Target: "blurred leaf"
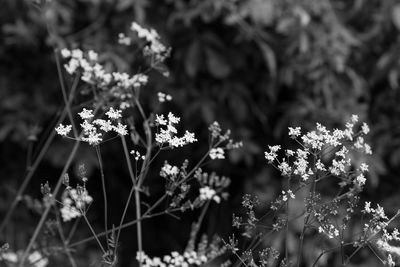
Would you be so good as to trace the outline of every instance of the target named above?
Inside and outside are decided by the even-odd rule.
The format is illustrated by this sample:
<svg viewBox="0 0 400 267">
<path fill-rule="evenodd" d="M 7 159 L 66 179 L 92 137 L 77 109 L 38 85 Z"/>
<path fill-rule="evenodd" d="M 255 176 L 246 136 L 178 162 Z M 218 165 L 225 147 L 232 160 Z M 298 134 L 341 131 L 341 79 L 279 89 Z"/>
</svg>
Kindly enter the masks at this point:
<svg viewBox="0 0 400 267">
<path fill-rule="evenodd" d="M 275 55 L 273 50 L 271 48 L 267 43 L 261 41 L 257 41 L 257 43 L 261 51 L 264 58 L 264 60 L 267 65 L 270 72 L 271 77 L 276 77 L 277 70 L 276 61 Z"/>
<path fill-rule="evenodd" d="M 257 24 L 259 24 L 267 26 L 271 25 L 274 19 L 275 14 L 274 11 L 274 6 L 273 1 L 269 0 L 251 0 L 247 2 L 246 1 L 247 5 L 246 6 L 248 10 L 251 19 Z"/>
<path fill-rule="evenodd" d="M 218 53 L 218 52 L 211 48 L 207 47 L 205 51 L 207 57 L 206 61 L 209 72 L 216 78 L 224 78 L 230 74 L 231 70 L 231 68 L 225 58 Z"/>
<path fill-rule="evenodd" d="M 395 25 L 398 30 L 400 30 L 400 4 L 395 5 L 392 9 L 392 21 L 394 25 Z"/>
<path fill-rule="evenodd" d="M 193 77 L 197 74 L 199 67 L 201 63 L 201 55 L 200 46 L 199 42 L 196 40 L 194 41 L 193 41 L 189 47 L 184 63 L 186 73 L 190 76 Z"/>
</svg>

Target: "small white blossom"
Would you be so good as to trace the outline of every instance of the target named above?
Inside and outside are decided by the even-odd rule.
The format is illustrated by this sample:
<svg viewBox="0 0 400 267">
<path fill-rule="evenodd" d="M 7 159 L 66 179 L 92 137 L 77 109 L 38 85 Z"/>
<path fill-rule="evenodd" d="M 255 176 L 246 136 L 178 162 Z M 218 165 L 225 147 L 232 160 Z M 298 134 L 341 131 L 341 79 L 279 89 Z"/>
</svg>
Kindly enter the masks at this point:
<svg viewBox="0 0 400 267">
<path fill-rule="evenodd" d="M 59 126 L 55 128 L 55 129 L 57 133 L 58 134 L 65 137 L 66 136 L 69 134 L 72 128 L 72 125 L 68 125 L 64 126 L 63 124 L 59 124 Z"/>
<path fill-rule="evenodd" d="M 117 109 L 116 110 L 111 107 L 105 114 L 107 115 L 109 119 L 116 120 L 121 118 L 123 116 L 121 115 L 122 111 Z"/>
<path fill-rule="evenodd" d="M 365 184 L 366 180 L 366 179 L 363 174 L 360 174 L 356 177 L 355 182 L 356 183 L 361 186 L 363 186 Z"/>
<path fill-rule="evenodd" d="M 361 129 L 362 133 L 366 135 L 367 134 L 371 131 L 370 130 L 368 124 L 364 122 L 361 127 Z"/>
<path fill-rule="evenodd" d="M 225 159 L 224 150 L 221 148 L 212 148 L 209 153 L 210 158 L 214 160 L 215 159 Z"/>
<path fill-rule="evenodd" d="M 113 130 L 120 135 L 123 136 L 128 134 L 127 127 L 127 125 L 124 125 L 120 123 L 118 123 L 118 125 L 113 127 Z"/>
<path fill-rule="evenodd" d="M 361 163 L 359 168 L 361 172 L 368 172 L 369 166 L 365 163 Z"/>
<path fill-rule="evenodd" d="M 90 119 L 94 117 L 93 112 L 93 110 L 90 110 L 83 108 L 83 110 L 79 113 L 78 114 L 81 118 L 85 120 Z"/>
<path fill-rule="evenodd" d="M 208 186 L 207 186 L 200 188 L 200 199 L 203 200 L 213 200 L 218 203 L 220 203 L 220 198 L 221 197 L 217 196 L 216 191 Z"/>
<path fill-rule="evenodd" d="M 289 136 L 293 138 L 295 138 L 299 136 L 300 136 L 301 132 L 301 127 L 297 127 L 293 128 L 292 127 L 288 127 L 289 131 Z"/>
</svg>

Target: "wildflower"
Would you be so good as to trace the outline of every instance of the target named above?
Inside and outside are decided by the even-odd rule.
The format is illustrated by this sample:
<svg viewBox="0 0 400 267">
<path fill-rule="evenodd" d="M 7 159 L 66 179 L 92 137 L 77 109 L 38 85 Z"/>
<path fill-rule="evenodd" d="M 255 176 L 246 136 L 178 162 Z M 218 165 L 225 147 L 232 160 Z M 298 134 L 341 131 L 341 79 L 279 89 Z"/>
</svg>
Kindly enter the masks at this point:
<svg viewBox="0 0 400 267">
<path fill-rule="evenodd" d="M 277 157 L 277 153 L 276 152 L 280 150 L 280 145 L 276 145 L 274 146 L 269 146 L 269 148 L 270 152 L 265 152 L 265 157 L 269 162 L 273 162 Z"/>
<path fill-rule="evenodd" d="M 214 160 L 215 159 L 223 159 L 225 158 L 224 151 L 222 148 L 212 148 L 209 153 L 210 158 Z"/>
<path fill-rule="evenodd" d="M 365 152 L 367 154 L 371 155 L 372 153 L 372 151 L 370 145 L 366 144 L 364 144 Z"/>
<path fill-rule="evenodd" d="M 31 266 L 38 267 L 45 267 L 48 265 L 49 261 L 49 260 L 42 255 L 39 251 L 35 251 L 28 256 L 28 260 L 31 264 Z"/>
<path fill-rule="evenodd" d="M 367 172 L 369 167 L 366 163 L 361 163 L 360 167 L 359 168 L 361 172 Z"/>
<path fill-rule="evenodd" d="M 290 174 L 291 172 L 291 168 L 289 164 L 284 160 L 286 159 L 283 159 L 281 163 L 278 165 L 278 169 L 280 170 L 282 175 L 285 176 Z"/>
<path fill-rule="evenodd" d="M 121 112 L 122 114 L 122 111 L 117 109 L 118 110 L 116 110 L 111 107 L 105 114 L 107 115 L 109 119 L 116 120 L 121 118 L 122 117 Z"/>
<path fill-rule="evenodd" d="M 301 127 L 296 127 L 294 128 L 290 127 L 288 128 L 289 130 L 289 135 L 290 137 L 295 138 L 299 136 L 300 136 L 301 132 Z"/>
<path fill-rule="evenodd" d="M 365 202 L 365 206 L 363 211 L 367 213 L 371 213 L 372 211 L 371 206 L 371 202 Z"/>
<path fill-rule="evenodd" d="M 159 125 L 166 126 L 166 129 L 162 127 L 156 135 L 155 140 L 161 145 L 165 143 L 168 143 L 170 147 L 174 148 L 175 147 L 181 147 L 187 144 L 189 144 L 197 141 L 193 133 L 186 131 L 184 135 L 180 137 L 175 136 L 177 130 L 175 126 L 181 119 L 170 112 L 166 120 L 163 115 L 156 115 L 156 123 Z"/>
<path fill-rule="evenodd" d="M 61 51 L 61 54 L 63 58 L 67 58 L 71 56 L 71 52 L 67 49 L 63 48 Z"/>
<path fill-rule="evenodd" d="M 211 200 L 211 199 L 218 203 L 221 201 L 219 196 L 217 196 L 216 191 L 208 186 L 207 186 L 200 188 L 200 199 L 203 200 Z"/>
<path fill-rule="evenodd" d="M 368 134 L 370 130 L 368 124 L 364 122 L 361 127 L 361 129 L 362 133 L 366 135 L 367 134 Z"/>
<path fill-rule="evenodd" d="M 81 118 L 85 120 L 90 119 L 94 117 L 93 112 L 92 110 L 88 110 L 84 108 L 83 109 L 80 113 L 77 114 L 81 117 Z"/>
<path fill-rule="evenodd" d="M 177 176 L 179 172 L 179 168 L 175 166 L 168 164 L 168 162 L 165 162 L 163 167 L 162 168 L 160 172 L 160 176 L 166 178 L 169 176 L 172 177 Z"/>
<path fill-rule="evenodd" d="M 355 182 L 357 184 L 361 186 L 363 186 L 365 184 L 366 180 L 366 179 L 363 174 L 361 174 L 357 176 Z"/>
<path fill-rule="evenodd" d="M 113 130 L 120 135 L 123 136 L 128 134 L 127 127 L 127 125 L 124 125 L 120 123 L 118 123 L 118 125 L 113 127 Z"/>
<path fill-rule="evenodd" d="M 210 128 L 208 128 L 211 133 L 212 138 L 218 138 L 221 134 L 221 128 L 218 122 L 214 121 L 209 127 Z"/>
<path fill-rule="evenodd" d="M 326 171 L 325 165 L 322 163 L 320 159 L 318 159 L 316 163 L 316 169 L 322 171 Z"/>
<path fill-rule="evenodd" d="M 68 125 L 64 126 L 63 124 L 59 124 L 59 126 L 55 128 L 55 129 L 57 133 L 58 134 L 65 137 L 66 136 L 69 134 L 72 128 L 72 125 Z"/>
</svg>

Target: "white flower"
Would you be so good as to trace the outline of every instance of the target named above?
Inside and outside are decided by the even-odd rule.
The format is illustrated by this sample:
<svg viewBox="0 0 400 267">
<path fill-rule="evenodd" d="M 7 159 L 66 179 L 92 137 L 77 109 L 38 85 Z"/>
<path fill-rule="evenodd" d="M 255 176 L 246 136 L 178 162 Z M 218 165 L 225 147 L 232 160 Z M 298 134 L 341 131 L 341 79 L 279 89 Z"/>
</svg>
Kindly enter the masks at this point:
<svg viewBox="0 0 400 267">
<path fill-rule="evenodd" d="M 316 166 L 317 170 L 324 171 L 326 171 L 325 165 L 322 163 L 320 159 L 318 159 L 316 163 Z"/>
<path fill-rule="evenodd" d="M 107 115 L 109 119 L 116 120 L 121 118 L 122 117 L 121 112 L 122 114 L 122 111 L 117 109 L 116 110 L 111 107 L 110 107 L 109 111 L 106 112 L 106 116 Z"/>
<path fill-rule="evenodd" d="M 81 118 L 85 120 L 90 119 L 94 117 L 93 112 L 94 111 L 90 110 L 83 108 L 82 112 L 78 113 L 78 114 Z"/>
<path fill-rule="evenodd" d="M 368 134 L 370 130 L 368 124 L 364 122 L 361 127 L 361 129 L 362 133 L 366 135 L 367 134 Z"/>
<path fill-rule="evenodd" d="M 274 161 L 277 157 L 277 153 L 280 149 L 281 148 L 280 145 L 277 145 L 273 146 L 269 146 L 268 145 L 270 152 L 266 151 L 265 154 L 265 158 L 270 162 Z"/>
<path fill-rule="evenodd" d="M 366 180 L 366 179 L 363 174 L 359 174 L 356 178 L 355 182 L 359 185 L 361 186 L 365 184 Z"/>
<path fill-rule="evenodd" d="M 105 131 L 103 132 L 108 132 L 113 130 L 113 128 L 112 124 L 110 120 L 97 119 L 93 121 L 93 124 L 100 126 L 100 130 Z"/>
<path fill-rule="evenodd" d="M 371 213 L 373 209 L 371 209 L 371 202 L 365 202 L 364 212 L 369 213 Z"/>
<path fill-rule="evenodd" d="M 67 136 L 70 132 L 72 128 L 72 125 L 68 125 L 64 126 L 63 124 L 59 124 L 59 126 L 55 128 L 55 129 L 57 133 L 58 134 L 62 136 Z"/>
<path fill-rule="evenodd" d="M 17 263 L 18 261 L 18 256 L 15 252 L 9 251 L 5 252 L 4 252 L 0 254 L 0 262 L 4 260 L 9 263 Z"/>
<path fill-rule="evenodd" d="M 160 115 L 156 114 L 156 118 L 155 120 L 156 124 L 161 125 L 167 125 L 168 121 L 165 119 L 163 114 Z"/>
<path fill-rule="evenodd" d="M 220 203 L 220 197 L 216 195 L 216 191 L 208 186 L 207 186 L 200 188 L 200 199 L 203 200 L 211 200 L 211 199 L 218 203 Z"/>
<path fill-rule="evenodd" d="M 291 168 L 287 162 L 286 162 L 284 158 L 281 163 L 278 165 L 278 169 L 280 170 L 282 175 L 285 176 L 290 174 L 291 172 Z"/>
<path fill-rule="evenodd" d="M 292 127 L 288 127 L 289 131 L 289 136 L 293 138 L 295 138 L 299 136 L 300 136 L 301 132 L 301 127 L 297 127 L 293 128 Z"/>
<path fill-rule="evenodd" d="M 160 176 L 165 178 L 169 176 L 172 177 L 177 176 L 179 172 L 179 168 L 175 166 L 171 165 L 166 162 L 165 162 L 163 167 L 162 168 L 160 172 Z"/>
<path fill-rule="evenodd" d="M 365 153 L 371 155 L 372 153 L 372 151 L 370 145 L 366 144 L 364 144 Z"/>
<path fill-rule="evenodd" d="M 118 125 L 113 127 L 113 130 L 120 135 L 122 135 L 123 136 L 128 134 L 127 127 L 127 125 L 124 125 L 120 123 L 118 123 Z"/>
<path fill-rule="evenodd" d="M 37 267 L 45 267 L 48 265 L 49 261 L 49 260 L 42 255 L 39 251 L 35 251 L 29 255 L 28 260 L 31 264 L 30 266 Z"/>
<path fill-rule="evenodd" d="M 358 115 L 354 115 L 354 113 L 351 117 L 351 122 L 354 123 L 358 122 L 359 116 Z"/>
<path fill-rule="evenodd" d="M 365 163 L 361 163 L 360 167 L 359 168 L 361 172 L 368 172 L 368 170 L 369 166 Z"/>
<path fill-rule="evenodd" d="M 222 148 L 212 148 L 209 153 L 210 158 L 214 160 L 215 159 L 223 159 L 225 158 L 224 151 Z"/>
<path fill-rule="evenodd" d="M 64 47 L 61 51 L 61 54 L 63 58 L 67 58 L 71 56 L 71 54 L 70 50 L 69 50 L 65 48 Z"/>
</svg>

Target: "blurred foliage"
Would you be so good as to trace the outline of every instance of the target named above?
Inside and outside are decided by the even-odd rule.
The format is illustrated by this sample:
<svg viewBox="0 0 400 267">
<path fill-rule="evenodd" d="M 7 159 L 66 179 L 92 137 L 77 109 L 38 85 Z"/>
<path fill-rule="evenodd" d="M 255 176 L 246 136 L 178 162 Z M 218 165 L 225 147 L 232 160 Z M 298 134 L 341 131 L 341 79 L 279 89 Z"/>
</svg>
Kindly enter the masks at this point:
<svg viewBox="0 0 400 267">
<path fill-rule="evenodd" d="M 355 113 L 368 122 L 372 131 L 369 142 L 373 145 L 374 155 L 367 159 L 354 158 L 355 162 L 368 161 L 371 173 L 365 196 L 380 201 L 393 210 L 399 207 L 400 134 L 400 1 L 360 0 L 351 1 L 339 0 L 166 0 L 160 1 L 138 0 L 47 0 L 47 7 L 42 14 L 35 7 L 35 1 L 3 0 L 0 12 L 0 133 L 2 190 L 10 196 L 18 187 L 2 186 L 22 179 L 27 154 L 34 158 L 51 130 L 62 103 L 52 46 L 92 49 L 101 53 L 104 61 L 121 71 L 138 71 L 135 53 L 117 45 L 117 33 L 126 31 L 132 21 L 155 28 L 173 51 L 167 63 L 170 74 L 168 79 L 157 73 L 151 73 L 151 83 L 142 93 L 148 111 L 155 107 L 155 93 L 162 90 L 174 96 L 174 101 L 168 108 L 182 114 L 185 127 L 199 134 L 201 140 L 207 140 L 207 124 L 217 120 L 244 142 L 244 149 L 229 154 L 229 163 L 223 162 L 215 165 L 233 178 L 231 203 L 221 208 L 224 216 L 212 213 L 208 221 L 208 228 L 226 234 L 230 228 L 218 227 L 221 217 L 229 225 L 231 211 L 238 209 L 243 191 L 257 193 L 263 201 L 270 200 L 280 188 L 281 179 L 265 163 L 262 153 L 267 144 L 288 144 L 287 126 L 301 126 L 309 130 L 317 120 L 335 128 Z M 38 185 L 44 177 L 51 180 L 49 176 L 63 164 L 69 147 L 58 138 L 50 150 L 36 177 Z M 108 160 L 112 192 L 126 193 L 118 176 L 124 172 L 117 163 Z M 95 153 L 84 148 L 77 162 L 84 161 L 96 171 Z M 187 155 L 198 157 L 202 151 L 196 147 L 190 153 L 173 153 L 173 160 L 179 164 Z M 107 147 L 106 152 L 118 153 L 119 147 Z M 46 30 L 49 25 L 56 34 L 50 38 Z M 154 171 L 154 186 L 162 190 L 157 184 L 157 171 Z M 175 237 L 179 245 L 185 238 Z M 166 240 L 172 237 L 164 233 Z"/>
</svg>

